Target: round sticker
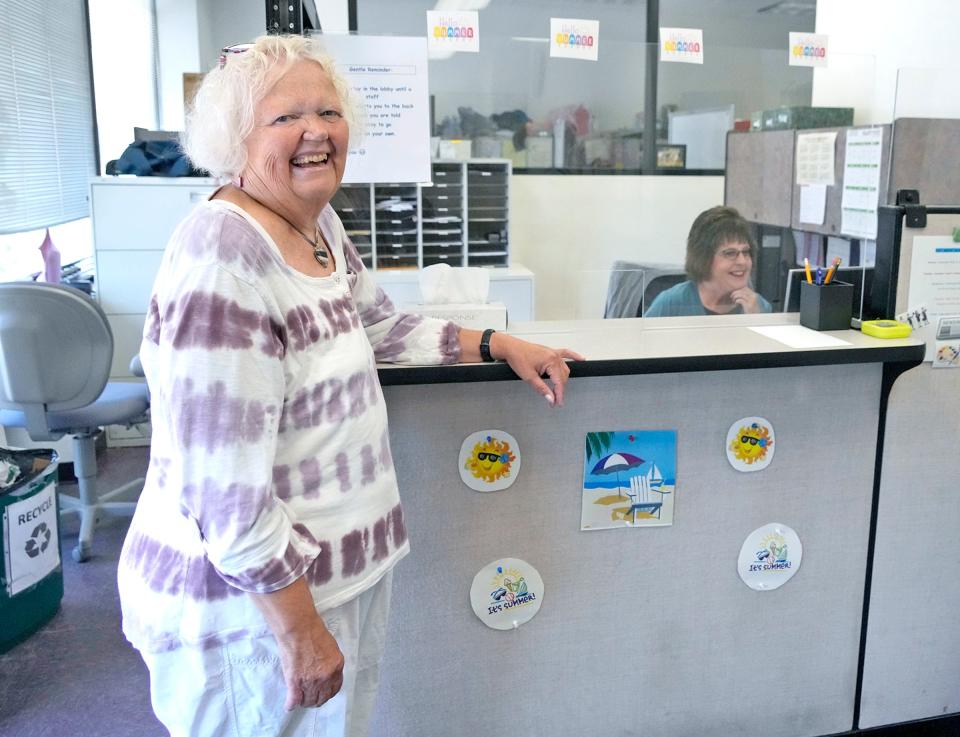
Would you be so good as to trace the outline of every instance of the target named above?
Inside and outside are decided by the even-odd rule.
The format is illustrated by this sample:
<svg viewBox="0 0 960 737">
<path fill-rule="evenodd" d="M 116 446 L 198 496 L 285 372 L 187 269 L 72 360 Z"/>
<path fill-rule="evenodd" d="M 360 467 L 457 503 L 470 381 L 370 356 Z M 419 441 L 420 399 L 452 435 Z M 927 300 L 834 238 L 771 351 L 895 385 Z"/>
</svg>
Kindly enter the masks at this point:
<svg viewBox="0 0 960 737">
<path fill-rule="evenodd" d="M 802 558 L 802 545 L 796 532 L 791 528 L 778 523 L 771 523 L 757 529 L 748 536 L 741 549 L 738 561 L 738 573 L 746 585 L 752 589 L 760 591 L 772 590 L 781 586 L 794 576 L 800 566 Z"/>
<path fill-rule="evenodd" d="M 762 417 L 747 417 L 733 423 L 728 431 L 726 439 L 726 450 L 729 463 L 737 470 L 743 472 L 763 471 L 772 461 L 775 449 L 775 435 L 772 424 Z"/>
<path fill-rule="evenodd" d="M 535 568 L 523 560 L 505 557 L 492 562 L 479 571 L 474 578 L 470 592 L 472 608 L 477 616 L 488 627 L 499 630 L 508 630 L 516 628 L 532 619 L 540 609 L 544 587 L 541 576 Z"/>
<path fill-rule="evenodd" d="M 486 430 L 473 433 L 464 440 L 459 455 L 459 465 L 461 478 L 468 487 L 474 490 L 483 492 L 503 490 L 511 486 L 519 475 L 521 458 L 517 441 L 512 435 L 501 430 Z"/>
</svg>

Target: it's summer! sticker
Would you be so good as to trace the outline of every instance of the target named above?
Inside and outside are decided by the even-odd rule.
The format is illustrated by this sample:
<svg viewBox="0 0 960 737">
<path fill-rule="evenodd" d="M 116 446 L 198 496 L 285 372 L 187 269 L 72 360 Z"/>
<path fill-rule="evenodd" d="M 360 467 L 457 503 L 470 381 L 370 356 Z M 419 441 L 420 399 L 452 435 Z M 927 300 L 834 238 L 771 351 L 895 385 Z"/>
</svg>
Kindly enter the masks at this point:
<svg viewBox="0 0 960 737">
<path fill-rule="evenodd" d="M 738 560 L 738 573 L 745 584 L 753 590 L 762 591 L 772 590 L 780 587 L 792 578 L 800 567 L 802 556 L 802 545 L 796 532 L 788 526 L 778 523 L 770 523 L 753 531 L 746 539 L 741 549 Z"/>
<path fill-rule="evenodd" d="M 533 566 L 521 559 L 503 558 L 492 562 L 480 570 L 474 578 L 470 594 L 473 611 L 484 624 L 493 629 L 500 630 L 514 629 L 527 622 L 537 614 L 542 603 L 544 587 L 541 576 Z"/>
<path fill-rule="evenodd" d="M 729 462 L 737 470 L 743 472 L 753 472 L 765 469 L 772 461 L 775 449 L 775 435 L 772 423 L 761 417 L 746 417 L 733 423 L 728 431 L 726 439 L 726 451 Z"/>
<path fill-rule="evenodd" d="M 517 440 L 507 432 L 500 430 L 485 430 L 473 433 L 464 440 L 459 455 L 459 467 L 461 478 L 468 487 L 476 491 L 486 492 L 506 489 L 514 483 L 520 471 L 521 457 Z"/>
</svg>

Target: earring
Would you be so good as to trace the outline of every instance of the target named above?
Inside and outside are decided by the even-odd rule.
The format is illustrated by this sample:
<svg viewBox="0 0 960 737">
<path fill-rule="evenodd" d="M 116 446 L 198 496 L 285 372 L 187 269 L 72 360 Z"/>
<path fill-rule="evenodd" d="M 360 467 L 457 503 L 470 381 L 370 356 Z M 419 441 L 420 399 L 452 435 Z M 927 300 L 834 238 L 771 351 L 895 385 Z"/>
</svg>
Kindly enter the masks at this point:
<svg viewBox="0 0 960 737">
<path fill-rule="evenodd" d="M 243 187 L 243 178 L 242 174 L 239 178 L 239 187 L 242 191 Z"/>
</svg>

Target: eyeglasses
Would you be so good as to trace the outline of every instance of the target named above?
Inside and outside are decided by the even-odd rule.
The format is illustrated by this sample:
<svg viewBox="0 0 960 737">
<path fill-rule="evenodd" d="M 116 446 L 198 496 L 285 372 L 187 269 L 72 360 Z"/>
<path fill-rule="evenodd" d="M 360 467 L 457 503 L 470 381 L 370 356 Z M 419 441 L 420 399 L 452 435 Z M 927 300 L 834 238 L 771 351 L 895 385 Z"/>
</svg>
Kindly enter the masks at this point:
<svg viewBox="0 0 960 737">
<path fill-rule="evenodd" d="M 501 454 L 485 452 L 479 452 L 477 455 L 478 460 L 482 461 L 487 460 L 493 461 L 497 461 L 501 460 Z"/>
<path fill-rule="evenodd" d="M 748 259 L 752 259 L 752 248 L 748 246 L 748 247 L 740 249 L 734 248 L 727 248 L 719 251 L 719 255 L 724 259 L 728 261 L 734 261 L 741 255 Z"/>
<path fill-rule="evenodd" d="M 219 68 L 222 69 L 225 67 L 227 60 L 229 54 L 242 54 L 250 49 L 255 45 L 252 43 L 241 43 L 222 48 L 219 57 Z"/>
<path fill-rule="evenodd" d="M 760 438 L 752 437 L 745 435 L 740 438 L 742 444 L 756 445 L 760 442 Z"/>
</svg>

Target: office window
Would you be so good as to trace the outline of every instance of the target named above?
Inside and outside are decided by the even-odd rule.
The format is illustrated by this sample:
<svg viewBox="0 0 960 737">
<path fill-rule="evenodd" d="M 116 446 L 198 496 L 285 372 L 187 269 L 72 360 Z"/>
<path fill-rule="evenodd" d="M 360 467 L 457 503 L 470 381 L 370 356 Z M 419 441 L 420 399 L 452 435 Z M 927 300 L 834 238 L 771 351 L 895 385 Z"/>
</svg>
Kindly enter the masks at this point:
<svg viewBox="0 0 960 737">
<path fill-rule="evenodd" d="M 786 65 L 789 31 L 814 31 L 816 0 L 605 0 L 461 0 L 455 3 L 426 0 L 364 0 L 357 4 L 357 32 L 366 35 L 424 35 L 427 10 L 458 7 L 480 11 L 480 54 L 463 53 L 430 61 L 430 90 L 433 101 L 433 135 L 440 138 L 470 140 L 472 156 L 511 158 L 515 173 L 651 173 L 651 161 L 657 161 L 656 173 L 720 172 L 724 169 L 725 136 L 737 119 L 747 119 L 762 110 L 783 105 L 810 105 L 813 71 Z M 549 17 L 597 19 L 600 25 L 598 62 L 549 58 Z M 702 28 L 706 55 L 704 65 L 659 63 L 657 42 L 646 44 L 648 12 L 656 14 L 658 26 Z M 656 141 L 658 157 L 644 157 L 644 143 Z M 657 83 L 648 87 L 648 76 Z"/>
<path fill-rule="evenodd" d="M 67 222 L 88 216 L 87 188 L 89 177 L 96 172 L 89 51 L 84 3 L 71 0 L 0 0 L 0 114 L 0 234 L 16 233 Z"/>
</svg>

